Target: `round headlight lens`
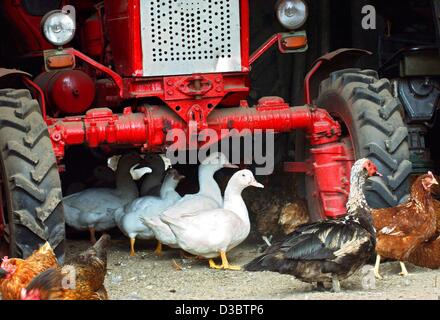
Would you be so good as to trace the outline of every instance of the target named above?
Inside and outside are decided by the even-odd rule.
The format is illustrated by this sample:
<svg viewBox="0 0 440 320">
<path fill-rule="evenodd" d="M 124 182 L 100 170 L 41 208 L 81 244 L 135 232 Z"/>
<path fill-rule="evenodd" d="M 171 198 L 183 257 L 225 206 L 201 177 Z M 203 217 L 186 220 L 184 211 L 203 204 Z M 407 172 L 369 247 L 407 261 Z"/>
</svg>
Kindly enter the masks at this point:
<svg viewBox="0 0 440 320">
<path fill-rule="evenodd" d="M 304 1 L 300 0 L 279 0 L 276 5 L 276 11 L 277 17 L 280 23 L 287 29 L 292 30 L 299 28 L 306 22 L 308 15 L 308 10 L 307 6 Z"/>
<path fill-rule="evenodd" d="M 44 35 L 48 41 L 54 45 L 59 46 L 65 45 L 73 39 L 75 32 L 76 27 L 75 22 L 72 17 L 60 11 L 55 12 L 49 13 L 43 18 L 43 22 L 42 26 Z"/>
</svg>

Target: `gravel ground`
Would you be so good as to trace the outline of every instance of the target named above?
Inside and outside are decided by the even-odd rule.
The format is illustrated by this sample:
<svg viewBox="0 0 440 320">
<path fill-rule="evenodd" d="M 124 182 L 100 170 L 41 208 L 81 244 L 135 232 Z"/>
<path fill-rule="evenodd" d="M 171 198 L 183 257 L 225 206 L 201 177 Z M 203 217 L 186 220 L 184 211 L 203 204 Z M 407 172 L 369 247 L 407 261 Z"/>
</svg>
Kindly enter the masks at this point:
<svg viewBox="0 0 440 320">
<path fill-rule="evenodd" d="M 175 299 L 293 299 L 297 300 L 314 299 L 338 300 L 343 299 L 359 299 L 363 300 L 372 299 L 433 299 L 438 300 L 440 296 L 440 271 L 421 268 L 406 264 L 411 276 L 404 278 L 398 275 L 400 268 L 398 262 L 390 262 L 381 264 L 381 272 L 385 279 L 375 281 L 371 271 L 372 267 L 365 267 L 350 278 L 341 282 L 342 292 L 337 294 L 329 292 L 316 292 L 311 285 L 298 281 L 291 276 L 268 272 L 254 273 L 239 271 L 210 270 L 206 261 L 198 261 L 190 259 L 182 259 L 178 251 L 169 249 L 159 258 L 153 254 L 154 242 L 140 242 L 136 244 L 137 253 L 136 257 L 129 257 L 129 244 L 127 240 L 113 240 L 109 251 L 108 272 L 106 279 L 106 286 L 111 299 L 154 299 L 158 300 Z M 228 256 L 231 263 L 241 265 L 245 264 L 258 255 L 257 245 L 247 242 L 230 252 Z M 68 244 L 68 257 L 85 249 L 90 245 L 86 240 L 70 240 Z M 173 265 L 173 260 L 181 266 L 183 270 L 177 270 Z"/>
</svg>

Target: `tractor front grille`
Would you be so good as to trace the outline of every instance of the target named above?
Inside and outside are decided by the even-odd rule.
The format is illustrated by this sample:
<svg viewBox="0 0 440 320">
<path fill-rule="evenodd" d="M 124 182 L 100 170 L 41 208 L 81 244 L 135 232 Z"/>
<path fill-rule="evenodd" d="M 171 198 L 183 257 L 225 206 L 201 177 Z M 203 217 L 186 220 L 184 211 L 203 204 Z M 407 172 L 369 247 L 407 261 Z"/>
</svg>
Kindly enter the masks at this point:
<svg viewBox="0 0 440 320">
<path fill-rule="evenodd" d="M 227 72 L 241 71 L 240 20 L 240 0 L 141 0 L 141 25 L 143 60 L 143 70 L 144 76 L 161 76 L 200 73 Z"/>
</svg>

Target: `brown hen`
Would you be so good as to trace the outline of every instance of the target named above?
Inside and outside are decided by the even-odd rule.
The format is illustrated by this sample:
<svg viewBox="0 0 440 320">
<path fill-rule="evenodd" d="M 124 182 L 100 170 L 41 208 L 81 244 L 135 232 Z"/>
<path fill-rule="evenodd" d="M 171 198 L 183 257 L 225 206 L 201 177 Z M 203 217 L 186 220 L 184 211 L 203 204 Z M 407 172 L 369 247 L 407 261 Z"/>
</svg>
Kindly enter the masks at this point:
<svg viewBox="0 0 440 320">
<path fill-rule="evenodd" d="M 29 284 L 36 275 L 46 270 L 57 266 L 57 259 L 49 243 L 47 242 L 37 250 L 33 252 L 31 256 L 24 260 L 22 259 L 4 257 L 0 267 L 0 290 L 3 300 L 15 300 L 20 299 L 20 291 Z"/>
<path fill-rule="evenodd" d="M 72 288 L 68 288 L 69 285 L 64 283 L 66 275 L 60 268 L 55 269 L 51 268 L 38 275 L 30 284 L 27 288 L 22 290 L 21 297 L 22 300 L 106 300 L 108 296 L 102 296 L 97 292 L 89 290 L 89 285 Z"/>
<path fill-rule="evenodd" d="M 60 267 L 49 269 L 35 277 L 29 285 L 21 292 L 21 300 L 104 300 L 108 299 L 107 293 L 104 285 L 104 281 L 107 270 L 107 248 L 110 242 L 110 235 L 103 235 L 95 244 L 87 250 L 79 254 L 70 264 Z"/>
<path fill-rule="evenodd" d="M 413 251 L 409 257 L 408 261 L 418 266 L 427 268 L 436 269 L 440 268 L 440 201 L 433 199 L 433 203 L 436 216 L 436 232 L 433 238 L 429 240 L 424 242 L 420 245 Z"/>
<path fill-rule="evenodd" d="M 418 177 L 411 187 L 411 194 L 409 199 L 404 203 L 393 208 L 377 209 L 373 210 L 372 213 L 377 239 L 376 249 L 377 255 L 375 270 L 376 277 L 381 278 L 379 271 L 380 259 L 384 257 L 397 260 L 401 263 L 401 275 L 406 276 L 408 273 L 403 261 L 407 261 L 411 253 L 422 243 L 434 236 L 436 229 L 436 216 L 431 191 L 431 187 L 438 182 L 430 171 L 429 173 Z"/>
</svg>

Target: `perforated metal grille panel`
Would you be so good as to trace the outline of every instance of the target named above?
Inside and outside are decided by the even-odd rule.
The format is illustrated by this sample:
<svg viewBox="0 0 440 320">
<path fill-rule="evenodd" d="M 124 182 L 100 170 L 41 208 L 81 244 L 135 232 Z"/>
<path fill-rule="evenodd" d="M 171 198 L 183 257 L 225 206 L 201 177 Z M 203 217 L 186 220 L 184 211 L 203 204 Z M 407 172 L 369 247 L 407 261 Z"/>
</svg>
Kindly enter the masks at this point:
<svg viewBox="0 0 440 320">
<path fill-rule="evenodd" d="M 240 11 L 239 0 L 141 0 L 141 21 L 144 76 L 160 76 L 199 73 L 226 72 L 241 71 L 240 30 Z"/>
</svg>

